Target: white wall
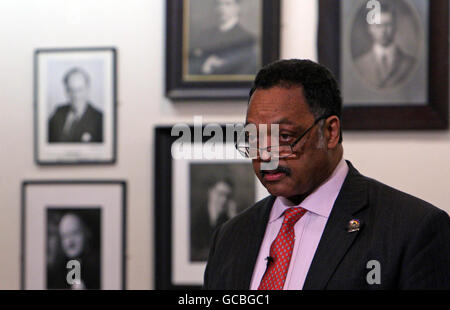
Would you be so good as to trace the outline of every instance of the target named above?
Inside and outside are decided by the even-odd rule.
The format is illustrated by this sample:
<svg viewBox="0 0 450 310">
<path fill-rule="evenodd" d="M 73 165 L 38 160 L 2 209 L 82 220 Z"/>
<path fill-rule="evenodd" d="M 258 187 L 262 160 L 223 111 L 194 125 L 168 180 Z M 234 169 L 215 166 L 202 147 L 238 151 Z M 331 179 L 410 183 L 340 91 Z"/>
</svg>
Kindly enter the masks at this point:
<svg viewBox="0 0 450 310">
<path fill-rule="evenodd" d="M 128 246 L 127 281 L 129 289 L 153 289 L 153 211 L 153 127 L 160 123 L 191 122 L 193 115 L 203 115 L 205 122 L 226 122 L 243 121 L 246 107 L 245 102 L 229 102 L 222 104 L 173 104 L 164 97 L 164 58 L 165 0 L 0 0 L 0 197 L 0 289 L 18 289 L 20 270 L 20 186 L 24 179 L 124 179 L 128 181 Z M 32 87 L 33 49 L 49 47 L 86 47 L 90 46 L 115 46 L 118 50 L 118 99 L 118 163 L 113 166 L 85 167 L 37 167 L 33 160 L 33 132 Z M 424 132 L 344 133 L 345 156 L 363 173 L 424 199 L 450 212 L 449 178 L 450 172 L 450 132 Z M 316 0 L 284 0 L 282 24 L 282 57 L 316 58 L 314 37 L 317 19 Z"/>
</svg>

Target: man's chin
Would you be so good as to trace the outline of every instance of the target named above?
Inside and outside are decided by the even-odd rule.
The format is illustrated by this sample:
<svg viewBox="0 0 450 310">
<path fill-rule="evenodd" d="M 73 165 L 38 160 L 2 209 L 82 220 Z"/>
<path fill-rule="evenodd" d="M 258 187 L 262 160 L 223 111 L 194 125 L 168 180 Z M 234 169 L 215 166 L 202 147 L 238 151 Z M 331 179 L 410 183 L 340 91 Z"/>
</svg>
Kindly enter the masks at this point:
<svg viewBox="0 0 450 310">
<path fill-rule="evenodd" d="M 288 197 L 292 196 L 292 191 L 282 182 L 270 183 L 268 182 L 264 184 L 265 187 L 270 194 L 277 197 Z"/>
<path fill-rule="evenodd" d="M 381 44 L 382 46 L 386 48 L 387 48 L 392 45 L 393 41 L 394 40 L 388 39 L 384 40 L 381 42 Z"/>
</svg>

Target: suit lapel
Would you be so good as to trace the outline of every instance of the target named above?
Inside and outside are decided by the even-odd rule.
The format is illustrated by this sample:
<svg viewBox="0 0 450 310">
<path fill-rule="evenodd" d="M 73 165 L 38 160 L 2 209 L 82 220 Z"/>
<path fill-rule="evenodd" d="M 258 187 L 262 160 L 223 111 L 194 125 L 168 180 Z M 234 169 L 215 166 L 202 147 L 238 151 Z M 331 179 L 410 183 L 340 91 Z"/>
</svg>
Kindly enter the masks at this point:
<svg viewBox="0 0 450 310">
<path fill-rule="evenodd" d="M 259 252 L 260 247 L 264 237 L 267 224 L 269 219 L 270 213 L 276 197 L 270 196 L 266 201 L 259 209 L 256 217 L 253 217 L 253 221 L 250 225 L 249 229 L 250 231 L 247 237 L 247 241 L 248 247 L 242 249 L 242 253 L 241 257 L 242 261 L 242 269 L 238 268 L 235 270 L 240 274 L 237 274 L 233 277 L 237 282 L 235 287 L 240 290 L 249 290 L 253 273 L 253 272 Z"/>
<path fill-rule="evenodd" d="M 303 289 L 306 290 L 317 289 L 317 290 L 326 288 L 327 283 L 359 233 L 359 231 L 351 232 L 347 232 L 347 227 L 350 220 L 357 218 L 364 224 L 364 220 L 363 215 L 354 216 L 367 205 L 367 184 L 363 176 L 352 166 L 350 162 L 347 162 L 349 166 L 349 171 L 339 194 L 336 200 L 318 246 L 306 278 Z"/>
</svg>

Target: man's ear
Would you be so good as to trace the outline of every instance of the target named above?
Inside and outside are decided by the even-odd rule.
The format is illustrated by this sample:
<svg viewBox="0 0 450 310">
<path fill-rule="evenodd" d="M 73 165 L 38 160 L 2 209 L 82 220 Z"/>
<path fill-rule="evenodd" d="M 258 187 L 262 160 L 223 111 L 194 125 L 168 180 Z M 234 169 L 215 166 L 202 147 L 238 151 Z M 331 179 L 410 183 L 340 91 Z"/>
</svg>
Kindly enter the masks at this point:
<svg viewBox="0 0 450 310">
<path fill-rule="evenodd" d="M 329 149 L 334 149 L 339 143 L 341 130 L 339 129 L 341 128 L 340 121 L 338 117 L 333 115 L 326 119 L 324 126 L 324 131 L 327 143 L 328 150 Z"/>
</svg>

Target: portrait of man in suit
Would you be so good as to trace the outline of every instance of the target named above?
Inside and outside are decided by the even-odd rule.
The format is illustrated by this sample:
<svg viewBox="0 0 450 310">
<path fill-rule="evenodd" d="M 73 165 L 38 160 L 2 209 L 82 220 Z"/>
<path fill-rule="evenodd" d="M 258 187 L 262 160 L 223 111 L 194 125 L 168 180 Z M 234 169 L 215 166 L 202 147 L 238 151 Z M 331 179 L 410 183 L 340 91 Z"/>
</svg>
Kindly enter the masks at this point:
<svg viewBox="0 0 450 310">
<path fill-rule="evenodd" d="M 194 75 L 252 75 L 256 74 L 258 63 L 258 45 L 257 38 L 241 24 L 242 0 L 213 0 L 214 4 L 214 8 L 212 12 L 204 12 L 214 17 L 215 24 L 208 27 L 203 28 L 200 35 L 194 36 L 197 38 L 190 42 L 189 57 L 189 74 Z M 197 19 L 196 24 L 201 25 L 202 21 Z M 200 0 L 202 7 L 204 2 Z M 198 30 L 203 27 L 197 27 Z"/>
<path fill-rule="evenodd" d="M 386 89 L 396 87 L 408 78 L 413 70 L 417 60 L 399 45 L 397 39 L 401 34 L 398 30 L 398 16 L 396 2 L 392 1 L 382 1 L 380 4 L 380 23 L 366 23 L 368 32 L 372 43 L 368 51 L 354 59 L 354 63 L 361 76 L 373 87 L 377 89 Z M 353 42 L 353 44 L 358 44 L 358 42 Z M 404 17 L 409 15 L 402 15 Z"/>
<path fill-rule="evenodd" d="M 47 217 L 48 226 L 47 239 L 47 289 L 100 289 L 100 210 L 73 210 L 55 209 L 53 208 L 48 210 Z M 68 283 L 67 278 L 67 274 L 71 270 L 67 268 L 67 263 L 72 260 L 76 260 L 80 265 L 80 282 L 72 284 Z"/>
<path fill-rule="evenodd" d="M 89 98 L 90 84 L 90 77 L 86 71 L 78 67 L 74 67 L 65 74 L 62 81 L 68 101 L 59 105 L 50 117 L 48 124 L 48 143 L 103 143 L 103 113 L 91 103 Z"/>
<path fill-rule="evenodd" d="M 344 141 L 342 133 L 342 98 L 336 79 L 327 68 L 309 60 L 279 60 L 262 68 L 257 75 L 250 93 L 245 122 L 265 131 L 273 125 L 278 124 L 278 144 L 273 146 L 274 139 L 263 138 L 271 132 L 260 133 L 251 139 L 256 139 L 257 145 L 236 143 L 236 148 L 252 160 L 254 173 L 270 194 L 216 229 L 212 238 L 207 266 L 204 275 L 204 288 L 219 290 L 311 290 L 446 289 L 450 289 L 450 218 L 446 212 L 420 199 L 365 176 L 348 160 L 344 158 Z M 275 156 L 279 165 L 273 170 L 263 170 L 263 163 L 271 161 Z"/>
<path fill-rule="evenodd" d="M 206 205 L 201 208 L 199 208 L 197 214 L 194 215 L 194 220 L 191 229 L 192 233 L 191 240 L 192 244 L 191 251 L 191 261 L 206 261 L 209 250 L 209 240 L 214 230 L 220 225 L 232 218 L 236 213 L 236 204 L 232 197 L 233 193 L 234 185 L 231 180 L 227 179 L 222 180 L 218 180 L 208 186 L 207 191 L 207 200 Z"/>
<path fill-rule="evenodd" d="M 216 228 L 229 220 L 239 213 L 244 208 L 255 201 L 255 178 L 249 164 L 235 163 L 224 164 L 218 163 L 205 164 L 191 164 L 190 168 L 191 174 L 191 196 L 190 200 L 191 210 L 191 239 L 190 259 L 194 262 L 203 262 L 207 260 L 210 244 L 210 240 Z"/>
</svg>

